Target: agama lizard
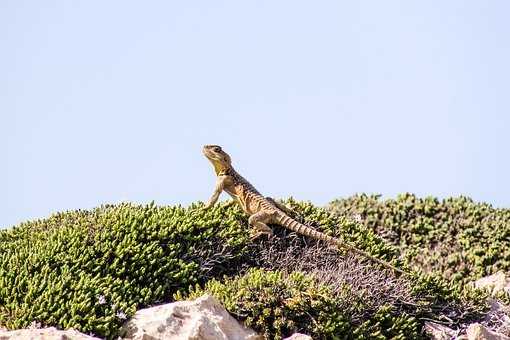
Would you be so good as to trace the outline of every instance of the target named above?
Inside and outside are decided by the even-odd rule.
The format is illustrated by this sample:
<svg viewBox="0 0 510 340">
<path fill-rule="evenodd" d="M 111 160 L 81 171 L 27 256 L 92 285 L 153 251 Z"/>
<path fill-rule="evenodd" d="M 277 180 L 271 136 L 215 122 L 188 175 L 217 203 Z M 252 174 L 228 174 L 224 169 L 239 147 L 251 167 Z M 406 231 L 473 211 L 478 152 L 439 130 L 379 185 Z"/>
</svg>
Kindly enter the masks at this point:
<svg viewBox="0 0 510 340">
<path fill-rule="evenodd" d="M 302 235 L 326 242 L 337 247 L 344 248 L 357 254 L 367 258 L 383 266 L 401 274 L 407 274 L 406 272 L 347 243 L 338 239 L 325 234 L 301 223 L 289 216 L 290 211 L 287 207 L 269 197 L 265 197 L 258 192 L 249 182 L 236 172 L 231 163 L 231 158 L 220 146 L 214 145 L 204 145 L 203 152 L 206 157 L 213 165 L 217 178 L 215 189 L 211 197 L 205 206 L 206 209 L 214 205 L 217 201 L 222 191 L 226 191 L 241 207 L 249 216 L 248 223 L 256 232 L 252 238 L 255 238 L 263 234 L 272 235 L 272 230 L 267 224 L 276 224 Z"/>
</svg>

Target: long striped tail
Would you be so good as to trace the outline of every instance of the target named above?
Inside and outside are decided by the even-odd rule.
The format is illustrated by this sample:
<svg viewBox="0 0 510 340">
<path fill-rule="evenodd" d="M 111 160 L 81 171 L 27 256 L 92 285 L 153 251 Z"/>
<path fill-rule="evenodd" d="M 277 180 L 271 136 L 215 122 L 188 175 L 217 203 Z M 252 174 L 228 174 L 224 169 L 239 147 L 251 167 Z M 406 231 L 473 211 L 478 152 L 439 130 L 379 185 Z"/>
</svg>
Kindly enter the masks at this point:
<svg viewBox="0 0 510 340">
<path fill-rule="evenodd" d="M 338 239 L 325 234 L 301 223 L 290 217 L 283 214 L 277 217 L 277 222 L 284 227 L 301 235 L 307 236 L 317 240 L 321 240 L 334 245 L 340 248 L 346 249 L 373 261 L 400 274 L 408 275 L 408 273 L 394 266 L 389 263 L 378 258 L 373 256 L 366 252 L 357 248 L 356 247 Z"/>
</svg>

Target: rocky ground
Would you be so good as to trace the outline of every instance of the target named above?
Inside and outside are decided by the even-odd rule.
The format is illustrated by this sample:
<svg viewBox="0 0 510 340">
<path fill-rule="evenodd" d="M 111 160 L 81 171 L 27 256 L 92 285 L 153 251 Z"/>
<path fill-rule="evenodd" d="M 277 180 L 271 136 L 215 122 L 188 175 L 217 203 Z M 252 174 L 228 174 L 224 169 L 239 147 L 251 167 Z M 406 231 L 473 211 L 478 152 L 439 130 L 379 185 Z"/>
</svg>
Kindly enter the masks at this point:
<svg viewBox="0 0 510 340">
<path fill-rule="evenodd" d="M 120 339 L 133 340 L 149 339 L 154 340 L 182 340 L 186 339 L 201 340 L 262 340 L 263 337 L 235 320 L 215 298 L 209 295 L 205 295 L 197 299 L 190 301 L 183 301 L 161 305 L 137 311 L 135 315 L 122 326 Z M 0 329 L 0 340 L 24 340 L 31 339 L 60 340 L 91 340 L 99 338 L 84 334 L 74 330 L 59 330 L 53 327 L 45 328 L 34 328 L 9 331 Z M 297 333 L 285 340 L 307 340 L 312 338 L 306 335 Z"/>
<path fill-rule="evenodd" d="M 202 340 L 262 340 L 263 336 L 239 323 L 212 295 L 204 295 L 194 300 L 188 301 L 182 301 L 156 306 L 137 311 L 133 317 L 125 322 L 120 332 L 120 339 L 133 340 L 181 340 L 185 339 Z M 444 340 L 452 339 L 475 340 L 503 340 L 510 339 L 510 308 L 495 299 L 491 301 L 492 308 L 484 324 L 480 323 L 471 323 L 463 333 L 436 322 L 425 322 L 425 332 L 431 339 Z M 0 340 L 23 340 L 30 339 L 63 340 L 69 339 L 78 340 L 87 340 L 100 339 L 89 335 L 83 334 L 75 330 L 59 330 L 53 327 L 45 328 L 38 328 L 34 324 L 32 328 L 10 331 L 0 328 Z M 510 277 L 501 272 L 478 280 L 472 283 L 477 288 L 490 290 L 494 296 L 503 291 L 510 291 Z M 307 335 L 297 333 L 283 340 L 307 340 L 312 338 Z M 490 329 L 491 324 L 498 323 L 498 329 Z"/>
</svg>

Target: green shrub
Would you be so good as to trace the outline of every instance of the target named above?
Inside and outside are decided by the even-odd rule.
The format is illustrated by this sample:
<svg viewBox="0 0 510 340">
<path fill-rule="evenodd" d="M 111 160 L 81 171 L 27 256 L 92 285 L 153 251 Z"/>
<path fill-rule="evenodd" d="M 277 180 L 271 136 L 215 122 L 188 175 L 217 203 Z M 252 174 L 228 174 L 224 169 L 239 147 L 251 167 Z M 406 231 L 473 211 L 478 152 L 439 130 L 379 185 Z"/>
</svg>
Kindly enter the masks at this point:
<svg viewBox="0 0 510 340">
<path fill-rule="evenodd" d="M 314 206 L 311 202 L 299 202 L 291 198 L 285 201 L 286 205 L 294 211 L 296 219 L 305 224 L 313 227 L 329 235 L 340 239 L 350 243 L 360 249 L 364 250 L 374 256 L 390 262 L 398 267 L 402 265 L 399 259 L 400 254 L 398 248 L 392 245 L 376 234 L 373 230 L 346 217 L 332 214 L 326 209 Z"/>
<path fill-rule="evenodd" d="M 247 234 L 244 226 L 245 218 L 239 209 L 218 207 L 205 211 L 197 204 L 186 209 L 181 207 L 158 207 L 152 204 L 144 206 L 121 204 L 114 206 L 104 206 L 93 210 L 59 213 L 45 220 L 24 223 L 17 227 L 0 232 L 0 326 L 11 328 L 27 327 L 33 322 L 64 328 L 73 327 L 85 333 L 92 332 L 100 336 L 113 337 L 119 325 L 139 308 L 166 300 L 176 291 L 192 284 L 204 282 L 206 278 L 226 273 L 228 268 L 235 268 L 246 250 Z"/>
<path fill-rule="evenodd" d="M 189 295 L 176 294 L 175 299 L 196 298 L 206 293 L 213 295 L 224 305 L 229 312 L 244 322 L 246 326 L 253 328 L 267 339 L 280 339 L 295 332 L 300 332 L 311 335 L 315 339 L 341 339 L 345 338 L 368 339 L 414 339 L 419 338 L 419 326 L 415 318 L 405 314 L 398 316 L 393 315 L 391 306 L 383 306 L 369 319 L 361 323 L 357 320 L 352 320 L 352 315 L 366 307 L 362 301 L 350 301 L 351 294 L 349 285 L 345 285 L 343 290 L 335 293 L 328 287 L 319 283 L 311 277 L 299 272 L 294 272 L 287 276 L 279 271 L 267 271 L 260 269 L 251 269 L 244 275 L 233 278 L 226 278 L 223 283 L 215 279 L 208 281 L 203 289 L 198 286 L 191 290 Z"/>
<path fill-rule="evenodd" d="M 510 271 L 510 209 L 496 209 L 485 203 L 476 203 L 467 197 L 450 198 L 440 201 L 434 197 L 419 198 L 411 194 L 403 194 L 394 199 L 381 200 L 379 195 L 362 195 L 336 200 L 330 203 L 328 210 L 341 217 L 348 218 L 358 217 L 365 227 L 373 231 L 401 249 L 411 265 L 429 272 L 441 273 L 444 277 L 461 282 L 471 281 L 499 270 Z"/>
<path fill-rule="evenodd" d="M 268 250 L 273 248 L 277 255 L 286 252 L 291 245 L 304 250 L 317 243 L 275 226 L 276 239 L 250 242 L 246 215 L 236 206 L 219 205 L 206 211 L 201 203 L 187 207 L 159 207 L 152 204 L 143 206 L 127 204 L 109 205 L 88 211 L 81 210 L 56 214 L 47 219 L 24 223 L 11 229 L 0 231 L 0 326 L 13 329 L 27 327 L 33 322 L 60 328 L 75 328 L 83 332 L 109 338 L 115 337 L 120 324 L 138 309 L 158 303 L 171 301 L 172 295 L 180 292 L 185 295 L 189 287 L 199 285 L 215 291 L 235 316 L 269 335 L 282 335 L 293 329 L 303 330 L 326 338 L 333 335 L 363 338 L 415 337 L 421 325 L 420 317 L 438 316 L 438 311 L 452 311 L 451 317 L 467 305 L 467 312 L 454 322 L 464 322 L 466 318 L 477 318 L 486 308 L 485 297 L 431 276 L 414 274 L 409 282 L 418 305 L 404 305 L 397 297 L 394 304 L 386 299 L 376 305 L 362 299 L 366 296 L 380 296 L 382 292 L 369 294 L 350 282 L 334 285 L 301 272 L 311 272 L 320 264 L 310 261 L 307 270 L 295 273 L 276 270 L 252 270 L 245 277 L 239 276 L 221 283 L 218 279 L 239 274 L 250 268 L 280 269 L 268 262 Z M 286 202 L 295 210 L 297 219 L 354 245 L 397 266 L 403 267 L 399 247 L 390 244 L 376 234 L 373 225 L 355 223 L 350 216 L 332 214 L 307 202 L 297 202 L 291 199 Z M 372 281 L 387 278 L 377 265 L 365 260 L 362 267 L 377 272 Z M 346 259 L 341 252 L 331 258 L 333 262 L 340 263 Z M 229 297 L 221 291 L 242 294 Z M 198 294 L 201 288 L 195 288 L 192 294 Z M 397 287 L 392 292 L 406 291 Z M 263 301 L 257 298 L 264 291 Z M 252 287 L 238 291 L 241 286 Z"/>
</svg>

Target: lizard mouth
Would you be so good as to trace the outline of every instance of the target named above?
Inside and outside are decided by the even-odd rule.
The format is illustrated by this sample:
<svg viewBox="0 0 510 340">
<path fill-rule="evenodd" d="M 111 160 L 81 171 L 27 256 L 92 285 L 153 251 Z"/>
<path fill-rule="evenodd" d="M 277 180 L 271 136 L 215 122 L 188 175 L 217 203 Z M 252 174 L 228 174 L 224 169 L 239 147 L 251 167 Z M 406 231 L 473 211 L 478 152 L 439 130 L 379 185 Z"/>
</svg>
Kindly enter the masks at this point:
<svg viewBox="0 0 510 340">
<path fill-rule="evenodd" d="M 210 146 L 209 145 L 205 145 L 202 151 L 205 157 L 211 160 L 217 160 L 217 155 L 216 157 L 215 153 L 210 150 Z"/>
</svg>

